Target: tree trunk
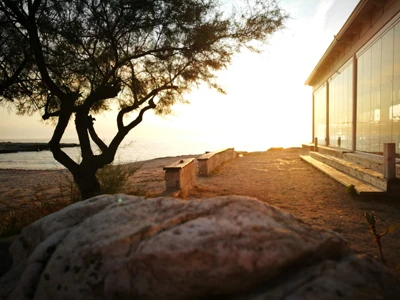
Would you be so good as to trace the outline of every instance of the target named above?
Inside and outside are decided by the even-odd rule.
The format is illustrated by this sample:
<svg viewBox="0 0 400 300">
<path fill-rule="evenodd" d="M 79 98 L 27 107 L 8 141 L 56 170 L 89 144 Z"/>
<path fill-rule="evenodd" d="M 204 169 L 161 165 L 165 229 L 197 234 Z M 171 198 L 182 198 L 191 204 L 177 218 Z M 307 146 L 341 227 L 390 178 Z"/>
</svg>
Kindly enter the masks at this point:
<svg viewBox="0 0 400 300">
<path fill-rule="evenodd" d="M 83 201 L 84 200 L 101 194 L 101 189 L 100 184 L 96 176 L 96 170 L 84 168 L 80 167 L 77 172 L 76 171 L 73 175 L 75 183 L 78 185 Z"/>
</svg>

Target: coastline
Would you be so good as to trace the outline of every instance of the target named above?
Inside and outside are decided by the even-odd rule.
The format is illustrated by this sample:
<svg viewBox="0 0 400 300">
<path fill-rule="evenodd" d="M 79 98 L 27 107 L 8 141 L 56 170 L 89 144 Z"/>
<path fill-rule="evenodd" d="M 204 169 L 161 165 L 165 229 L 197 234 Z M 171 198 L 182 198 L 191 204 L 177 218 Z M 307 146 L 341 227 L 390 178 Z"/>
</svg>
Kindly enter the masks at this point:
<svg viewBox="0 0 400 300">
<path fill-rule="evenodd" d="M 113 162 L 112 164 L 123 165 L 127 165 L 139 163 L 148 164 L 152 164 L 153 161 L 168 161 L 172 160 L 171 163 L 175 161 L 176 160 L 187 158 L 192 158 L 192 157 L 196 158 L 203 154 L 181 154 L 183 155 L 171 156 L 165 156 L 153 158 L 142 160 L 126 162 L 118 163 Z M 65 167 L 59 168 L 43 168 L 39 169 L 35 168 L 23 168 L 1 167 L 0 165 L 0 172 L 3 171 L 13 171 L 17 172 L 22 171 L 47 172 L 69 172 Z"/>
<path fill-rule="evenodd" d="M 30 143 L 14 142 L 0 142 L 0 154 L 10 153 L 27 152 L 48 151 L 49 151 L 49 147 L 48 143 L 42 143 L 34 142 Z M 61 143 L 60 146 L 62 148 L 70 148 L 77 147 L 80 145 L 76 143 Z"/>
<path fill-rule="evenodd" d="M 66 190 L 71 188 L 72 176 L 70 172 L 65 168 L 59 169 L 24 169 L 0 168 L 0 217 L 9 211 L 4 203 L 18 206 L 18 205 L 41 198 L 51 201 L 62 199 L 67 200 L 68 195 L 62 189 Z M 161 194 L 165 191 L 164 171 L 163 167 L 178 160 L 192 157 L 197 158 L 201 154 L 185 155 L 163 157 L 140 161 L 124 163 L 123 165 L 137 164 L 141 164 L 141 168 L 130 178 L 125 192 L 130 193 L 136 190 L 145 190 L 147 195 L 154 196 Z"/>
</svg>

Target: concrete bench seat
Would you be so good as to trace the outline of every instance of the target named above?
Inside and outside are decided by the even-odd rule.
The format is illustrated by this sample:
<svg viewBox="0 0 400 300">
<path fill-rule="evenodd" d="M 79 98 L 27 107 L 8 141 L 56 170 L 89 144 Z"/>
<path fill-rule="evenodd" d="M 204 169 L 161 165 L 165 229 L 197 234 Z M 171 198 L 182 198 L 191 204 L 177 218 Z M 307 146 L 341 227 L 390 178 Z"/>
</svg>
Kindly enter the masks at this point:
<svg viewBox="0 0 400 300">
<path fill-rule="evenodd" d="M 196 170 L 195 163 L 195 158 L 190 158 L 184 159 L 178 161 L 174 163 L 163 167 L 164 172 L 165 170 L 166 189 L 179 189 L 182 191 L 186 191 L 193 187 L 196 183 L 196 179 L 195 170 Z"/>
<path fill-rule="evenodd" d="M 208 176 L 217 168 L 223 163 L 235 157 L 235 153 L 234 148 L 227 148 L 218 151 L 205 153 L 198 158 L 197 157 L 198 163 L 199 175 L 202 176 Z"/>
</svg>

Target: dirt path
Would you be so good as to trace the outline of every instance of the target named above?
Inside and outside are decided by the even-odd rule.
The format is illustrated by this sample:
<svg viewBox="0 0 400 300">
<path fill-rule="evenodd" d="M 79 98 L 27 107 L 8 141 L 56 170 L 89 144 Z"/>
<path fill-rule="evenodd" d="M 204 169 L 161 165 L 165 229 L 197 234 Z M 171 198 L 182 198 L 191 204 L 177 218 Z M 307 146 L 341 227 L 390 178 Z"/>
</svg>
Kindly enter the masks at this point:
<svg viewBox="0 0 400 300">
<path fill-rule="evenodd" d="M 303 161 L 299 157 L 304 151 L 300 149 L 288 149 L 281 151 L 270 151 L 245 155 L 228 162 L 221 167 L 215 175 L 199 180 L 196 188 L 190 191 L 187 197 L 207 197 L 232 194 L 251 196 L 287 211 L 313 225 L 324 227 L 340 233 L 348 240 L 350 246 L 355 252 L 366 253 L 379 259 L 379 253 L 364 216 L 365 211 L 375 211 L 378 218 L 377 227 L 379 232 L 383 231 L 387 226 L 400 223 L 400 199 L 385 197 L 370 197 L 352 196 L 347 193 L 345 187 Z M 384 255 L 393 270 L 400 262 L 400 229 L 383 237 L 382 242 L 384 250 Z"/>
<path fill-rule="evenodd" d="M 293 214 L 311 224 L 324 227 L 341 233 L 349 242 L 350 247 L 356 252 L 366 253 L 379 259 L 379 253 L 364 217 L 364 211 L 375 211 L 378 218 L 377 227 L 379 231 L 383 231 L 387 226 L 400 223 L 400 199 L 381 197 L 368 197 L 352 196 L 346 193 L 345 187 L 301 160 L 299 156 L 305 151 L 299 148 L 255 153 L 247 153 L 224 164 L 210 177 L 198 177 L 196 186 L 184 198 L 200 198 L 234 194 L 254 197 L 269 204 L 274 205 Z M 14 203 L 31 199 L 38 190 L 50 199 L 57 199 L 60 195 L 59 185 L 61 181 L 65 181 L 65 172 L 53 171 L 0 170 L 0 201 Z M 142 167 L 130 180 L 125 192 L 129 194 L 138 194 L 150 197 L 157 196 L 178 196 L 177 192 L 166 191 L 163 167 L 187 156 L 163 158 L 146 161 Z M 384 253 L 390 268 L 394 269 L 400 262 L 400 228 L 398 230 L 382 238 Z M 7 212 L 5 206 L 0 205 L 0 215 Z"/>
</svg>

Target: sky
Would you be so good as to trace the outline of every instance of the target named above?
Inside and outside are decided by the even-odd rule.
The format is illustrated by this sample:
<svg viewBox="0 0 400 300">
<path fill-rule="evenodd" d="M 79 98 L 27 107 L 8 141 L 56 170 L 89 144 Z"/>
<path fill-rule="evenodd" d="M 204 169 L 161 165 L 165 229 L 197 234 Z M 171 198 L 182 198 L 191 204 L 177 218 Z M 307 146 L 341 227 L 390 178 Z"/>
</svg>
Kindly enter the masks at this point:
<svg viewBox="0 0 400 300">
<path fill-rule="evenodd" d="M 290 16 L 285 25 L 285 29 L 274 34 L 269 40 L 262 54 L 251 53 L 245 50 L 235 56 L 229 68 L 218 73 L 218 81 L 227 92 L 225 96 L 203 87 L 186 96 L 190 104 L 179 104 L 173 107 L 173 114 L 164 117 L 156 116 L 151 112 L 147 112 L 142 123 L 131 131 L 127 140 L 144 139 L 162 139 L 176 143 L 183 143 L 195 140 L 214 143 L 216 150 L 225 147 L 234 147 L 238 150 L 255 151 L 265 150 L 271 147 L 284 147 L 299 146 L 303 143 L 311 142 L 312 100 L 311 88 L 304 85 L 306 79 L 358 3 L 358 0 L 280 0 L 280 5 Z M 18 140 L 37 139 L 50 140 L 54 128 L 41 122 L 40 113 L 32 116 L 18 116 L 0 106 L 0 140 Z M 116 132 L 115 111 L 97 116 L 95 125 L 99 135 L 107 140 Z M 73 126 L 69 126 L 64 135 L 65 138 L 76 138 Z"/>
</svg>

